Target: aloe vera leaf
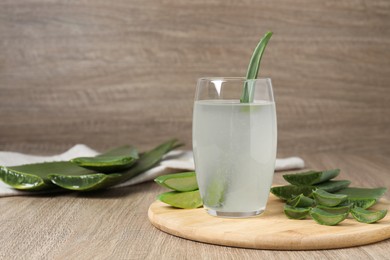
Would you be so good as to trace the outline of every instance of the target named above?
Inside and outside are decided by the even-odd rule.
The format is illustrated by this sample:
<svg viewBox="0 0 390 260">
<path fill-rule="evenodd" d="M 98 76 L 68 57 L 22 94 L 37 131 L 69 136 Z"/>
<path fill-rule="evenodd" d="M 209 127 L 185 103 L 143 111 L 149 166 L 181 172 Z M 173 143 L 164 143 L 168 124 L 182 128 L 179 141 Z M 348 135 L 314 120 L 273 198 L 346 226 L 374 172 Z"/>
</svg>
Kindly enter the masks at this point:
<svg viewBox="0 0 390 260">
<path fill-rule="evenodd" d="M 340 190 L 335 193 L 338 194 L 344 194 L 348 196 L 348 202 L 354 204 L 354 207 L 360 207 L 364 209 L 366 209 L 374 205 L 379 199 L 379 198 L 383 196 L 387 190 L 388 189 L 384 187 L 374 188 L 365 188 L 353 187 L 349 187 Z"/>
<path fill-rule="evenodd" d="M 362 208 L 358 207 L 355 207 L 351 209 L 351 215 L 359 222 L 370 224 L 378 221 L 382 219 L 386 216 L 387 212 L 387 209 L 375 211 L 366 210 Z"/>
<path fill-rule="evenodd" d="M 304 196 L 311 197 L 312 195 L 312 191 L 316 189 L 322 189 L 328 192 L 332 192 L 345 188 L 349 186 L 351 182 L 347 180 L 341 180 L 337 181 L 328 181 L 318 184 L 311 186 L 305 186 L 289 185 L 272 187 L 271 189 L 271 193 L 283 200 L 286 200 L 291 199 L 301 194 L 306 195 Z"/>
<path fill-rule="evenodd" d="M 169 174 L 157 177 L 154 181 L 160 185 L 167 188 L 177 191 L 192 191 L 198 189 L 198 186 L 195 172 L 185 172 L 183 173 Z"/>
<path fill-rule="evenodd" d="M 286 185 L 284 186 L 280 186 L 272 187 L 270 191 L 276 196 L 283 200 L 288 200 L 300 195 L 301 193 L 305 196 L 311 196 L 312 192 L 315 188 L 316 187 L 310 186 L 300 186 L 290 185 Z"/>
<path fill-rule="evenodd" d="M 312 199 L 303 195 L 302 193 L 294 198 L 288 200 L 287 203 L 289 205 L 293 207 L 295 207 L 304 208 L 313 206 L 315 203 L 316 202 Z"/>
<path fill-rule="evenodd" d="M 177 208 L 181 208 L 188 209 L 201 207 L 203 205 L 199 190 L 194 190 L 196 191 L 180 192 L 174 191 L 163 193 L 159 195 L 158 195 L 157 199 L 165 203 Z"/>
<path fill-rule="evenodd" d="M 113 186 L 126 181 L 151 168 L 159 162 L 166 153 L 182 145 L 176 139 L 172 139 L 147 152 L 143 153 L 133 167 L 124 172 L 113 174 L 90 174 L 75 176 L 63 174 L 62 175 L 54 174 L 49 175 L 48 177 L 52 182 L 61 187 L 67 189 L 81 191 L 89 191 L 103 189 Z"/>
<path fill-rule="evenodd" d="M 303 185 L 308 186 L 324 182 L 329 180 L 339 175 L 340 171 L 339 169 L 332 169 L 334 170 L 318 171 L 310 171 L 301 173 L 287 174 L 283 175 L 284 179 L 291 184 L 296 185 Z"/>
<path fill-rule="evenodd" d="M 241 103 L 249 103 L 253 102 L 254 95 L 254 89 L 252 84 L 253 82 L 248 81 L 248 80 L 257 78 L 260 66 L 260 63 L 265 49 L 273 33 L 271 32 L 267 32 L 260 41 L 256 47 L 251 57 L 246 76 L 247 81 L 245 81 L 242 94 L 240 100 Z"/>
<path fill-rule="evenodd" d="M 320 189 L 316 189 L 318 190 L 313 191 L 313 196 L 317 204 L 320 205 L 332 207 L 336 206 L 343 202 L 347 200 L 347 195 L 341 194 L 336 194 L 330 193 Z"/>
<path fill-rule="evenodd" d="M 217 174 L 207 185 L 205 194 L 203 195 L 204 204 L 209 207 L 216 208 L 223 206 L 223 205 L 225 198 L 225 193 L 227 189 L 227 183 L 220 178 L 219 179 Z"/>
<path fill-rule="evenodd" d="M 310 211 L 310 208 L 306 208 L 294 207 L 286 204 L 284 207 L 284 212 L 287 217 L 291 219 L 302 219 L 306 218 Z"/>
<path fill-rule="evenodd" d="M 50 180 L 48 176 L 51 174 L 55 174 L 78 175 L 91 174 L 96 173 L 92 171 L 78 166 L 70 162 L 48 162 L 44 163 L 28 164 L 25 165 L 9 167 L 1 167 L 0 172 L 0 176 L 3 181 L 9 185 L 16 189 L 23 190 L 33 191 L 40 190 L 46 190 L 50 189 L 57 188 Z"/>
<path fill-rule="evenodd" d="M 345 188 L 340 190 L 335 193 L 338 194 L 343 194 L 347 195 L 350 200 L 371 199 L 378 199 L 384 195 L 387 190 L 388 189 L 384 187 L 374 188 L 366 188 L 352 187 L 348 187 L 350 188 Z"/>
<path fill-rule="evenodd" d="M 136 161 L 139 157 L 136 148 L 131 146 L 121 146 L 99 155 L 94 157 L 76 157 L 70 161 L 82 167 L 103 173 L 109 173 L 124 170 L 130 168 Z"/>
<path fill-rule="evenodd" d="M 340 214 L 349 213 L 353 205 L 351 202 L 350 204 L 344 205 L 341 204 L 335 207 L 331 207 L 322 205 L 317 205 L 316 207 L 322 210 L 332 214 Z"/>
<path fill-rule="evenodd" d="M 313 219 L 319 224 L 324 225 L 331 226 L 339 224 L 341 222 L 346 219 L 349 213 L 335 214 L 333 214 L 318 208 L 313 208 L 310 210 L 310 214 Z"/>
<path fill-rule="evenodd" d="M 347 202 L 352 204 L 354 208 L 355 207 L 359 207 L 365 209 L 367 209 L 376 204 L 378 200 L 376 199 L 348 199 Z"/>
<path fill-rule="evenodd" d="M 351 181 L 347 180 L 331 180 L 319 184 L 315 184 L 314 187 L 318 188 L 316 189 L 321 189 L 326 191 L 332 193 L 336 192 L 347 187 L 351 184 Z"/>
</svg>

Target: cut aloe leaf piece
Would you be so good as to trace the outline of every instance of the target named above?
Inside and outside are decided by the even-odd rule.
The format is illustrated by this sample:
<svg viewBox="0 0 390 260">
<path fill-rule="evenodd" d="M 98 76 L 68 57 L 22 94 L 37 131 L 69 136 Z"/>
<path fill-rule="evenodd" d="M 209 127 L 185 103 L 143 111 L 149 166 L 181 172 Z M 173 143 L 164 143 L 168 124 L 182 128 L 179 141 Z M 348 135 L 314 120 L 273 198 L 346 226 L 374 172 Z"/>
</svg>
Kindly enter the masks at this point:
<svg viewBox="0 0 390 260">
<path fill-rule="evenodd" d="M 195 191 L 184 192 L 180 192 L 174 191 L 163 193 L 159 195 L 158 195 L 157 199 L 165 203 L 177 208 L 189 209 L 201 207 L 203 205 L 199 190 L 195 190 Z"/>
<path fill-rule="evenodd" d="M 190 191 L 197 190 L 198 186 L 195 172 L 186 172 L 182 173 L 170 174 L 160 176 L 154 180 L 155 182 L 164 187 L 177 191 Z"/>
<path fill-rule="evenodd" d="M 339 169 L 332 169 L 334 170 L 318 171 L 310 171 L 301 173 L 287 174 L 283 175 L 283 177 L 286 181 L 290 183 L 290 184 L 297 185 L 309 186 L 327 181 L 339 175 L 340 171 Z"/>
<path fill-rule="evenodd" d="M 312 207 L 315 203 L 316 202 L 312 199 L 303 195 L 302 193 L 294 198 L 288 200 L 287 203 L 289 205 L 293 207 L 304 208 L 308 207 Z"/>
<path fill-rule="evenodd" d="M 347 213 L 337 214 L 333 214 L 318 208 L 313 208 L 310 210 L 310 214 L 311 216 L 318 224 L 330 226 L 336 225 L 338 224 L 347 218 L 348 214 L 348 211 Z"/>
<path fill-rule="evenodd" d="M 324 190 L 328 192 L 332 192 L 340 190 L 349 186 L 351 182 L 347 180 L 342 180 L 334 181 L 330 180 L 332 181 L 327 181 L 323 183 L 314 185 L 312 186 L 303 186 L 289 185 L 272 187 L 271 189 L 271 193 L 283 200 L 286 200 L 291 199 L 298 195 L 302 194 L 308 197 L 311 197 L 312 193 L 312 191 L 316 189 L 320 189 Z"/>
<path fill-rule="evenodd" d="M 316 207 L 322 210 L 332 214 L 340 214 L 349 213 L 353 205 L 352 203 L 345 205 L 341 204 L 335 207 L 324 206 L 322 205 L 317 205 Z"/>
<path fill-rule="evenodd" d="M 348 202 L 353 203 L 355 208 L 356 207 L 360 207 L 364 209 L 366 209 L 374 205 L 379 199 L 379 198 L 383 196 L 387 190 L 388 189 L 384 187 L 374 188 L 369 188 L 349 187 L 351 188 L 347 188 L 337 191 L 336 194 L 344 194 L 348 196 Z"/>
<path fill-rule="evenodd" d="M 331 180 L 318 184 L 314 185 L 317 189 L 321 189 L 331 193 L 338 191 L 347 187 L 351 184 L 351 181 L 347 180 Z"/>
<path fill-rule="evenodd" d="M 143 153 L 133 167 L 124 172 L 113 174 L 79 174 L 78 176 L 62 174 L 63 175 L 55 174 L 48 175 L 48 177 L 52 182 L 61 187 L 67 189 L 81 191 L 89 191 L 103 189 L 122 183 L 155 166 L 162 158 L 168 152 L 182 145 L 175 139 L 166 142 L 147 152 Z"/>
<path fill-rule="evenodd" d="M 109 173 L 117 171 L 121 171 L 130 168 L 136 161 L 139 157 L 136 148 L 132 146 L 122 146 L 111 150 L 107 152 L 94 157 L 79 157 L 73 159 L 70 161 L 82 167 L 103 173 Z"/>
<path fill-rule="evenodd" d="M 387 190 L 388 189 L 384 187 L 374 188 L 366 188 L 350 187 L 348 188 L 342 189 L 336 192 L 338 194 L 343 194 L 348 195 L 349 200 L 350 199 L 357 199 L 355 200 L 362 199 L 378 199 L 384 195 Z"/>
<path fill-rule="evenodd" d="M 320 189 L 316 189 L 318 190 L 313 191 L 313 196 L 317 204 L 320 205 L 331 207 L 337 206 L 338 205 L 343 202 L 347 200 L 347 195 L 343 194 L 336 194 L 330 193 Z"/>
<path fill-rule="evenodd" d="M 64 175 L 54 174 L 48 176 L 52 182 L 56 185 L 60 187 L 68 190 L 81 191 L 87 191 L 103 189 L 113 185 L 117 184 L 120 179 L 122 174 L 114 174 L 94 173 L 96 174 L 79 175 L 75 176 L 69 175 Z"/>
<path fill-rule="evenodd" d="M 387 209 L 375 211 L 366 210 L 362 208 L 358 207 L 355 207 L 351 209 L 351 213 L 354 218 L 359 222 L 370 224 L 378 221 L 382 219 L 386 216 L 387 212 Z"/>
<path fill-rule="evenodd" d="M 16 189 L 33 191 L 38 190 L 45 190 L 49 189 L 58 188 L 50 180 L 48 176 L 51 174 L 66 175 L 77 175 L 94 174 L 95 172 L 78 166 L 70 162 L 47 162 L 45 163 L 27 164 L 25 165 L 9 167 L 1 167 L 0 172 L 0 176 L 3 181 L 7 184 L 11 186 Z"/>
<path fill-rule="evenodd" d="M 272 187 L 271 189 L 271 193 L 283 200 L 288 200 L 300 195 L 301 193 L 305 196 L 311 196 L 312 192 L 315 187 L 311 186 L 300 186 L 290 185 L 286 185 L 284 186 L 280 186 Z"/>
<path fill-rule="evenodd" d="M 286 204 L 284 207 L 284 212 L 287 217 L 291 219 L 302 219 L 306 218 L 310 211 L 310 208 L 306 208 L 294 207 L 291 206 Z"/>
<path fill-rule="evenodd" d="M 369 208 L 377 203 L 377 199 L 348 199 L 348 202 L 351 203 L 352 203 L 353 207 L 359 207 L 364 209 L 368 209 Z"/>
</svg>

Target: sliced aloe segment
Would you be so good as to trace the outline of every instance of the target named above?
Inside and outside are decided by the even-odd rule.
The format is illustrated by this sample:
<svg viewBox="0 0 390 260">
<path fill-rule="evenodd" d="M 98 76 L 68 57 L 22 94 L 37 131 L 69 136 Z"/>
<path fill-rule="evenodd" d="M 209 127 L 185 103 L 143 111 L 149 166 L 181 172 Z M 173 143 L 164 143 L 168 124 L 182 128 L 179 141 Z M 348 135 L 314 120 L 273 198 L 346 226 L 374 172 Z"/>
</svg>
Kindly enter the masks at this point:
<svg viewBox="0 0 390 260">
<path fill-rule="evenodd" d="M 353 205 L 352 203 L 350 204 L 342 205 L 343 203 L 335 207 L 324 206 L 322 205 L 317 205 L 316 207 L 322 210 L 332 214 L 340 214 L 349 213 Z"/>
<path fill-rule="evenodd" d="M 384 195 L 387 190 L 388 189 L 384 187 L 374 188 L 367 188 L 349 187 L 351 188 L 346 188 L 338 191 L 335 193 L 339 194 L 343 194 L 348 195 L 349 200 L 350 199 L 378 199 Z"/>
<path fill-rule="evenodd" d="M 336 225 L 345 220 L 348 215 L 348 211 L 347 213 L 337 214 L 333 214 L 318 208 L 313 208 L 310 210 L 310 214 L 312 217 L 318 224 L 330 226 Z"/>
<path fill-rule="evenodd" d="M 344 194 L 348 196 L 348 202 L 353 203 L 355 207 L 360 207 L 366 209 L 370 207 L 376 203 L 379 199 L 381 197 L 382 197 L 387 190 L 388 189 L 384 187 L 374 188 L 367 188 L 349 187 L 351 188 L 347 188 L 337 191 L 336 194 Z"/>
<path fill-rule="evenodd" d="M 272 187 L 271 189 L 271 193 L 283 200 L 288 200 L 300 195 L 301 193 L 305 196 L 311 196 L 312 192 L 315 187 L 311 186 L 300 186 L 290 185 L 286 185 L 284 186 L 280 186 Z"/>
<path fill-rule="evenodd" d="M 320 189 L 316 189 L 318 190 L 313 191 L 313 196 L 317 204 L 320 205 L 331 207 L 337 206 L 338 205 L 343 202 L 347 200 L 347 195 L 341 194 L 336 194 L 330 193 Z"/>
<path fill-rule="evenodd" d="M 291 219 L 302 219 L 306 218 L 310 211 L 310 208 L 305 208 L 293 207 L 289 205 L 286 204 L 284 207 L 284 212 L 287 217 Z"/>
<path fill-rule="evenodd" d="M 289 205 L 293 207 L 304 208 L 313 206 L 315 203 L 316 202 L 312 199 L 303 195 L 302 193 L 294 198 L 288 200 L 287 203 Z"/>
<path fill-rule="evenodd" d="M 375 211 L 366 210 L 362 208 L 358 207 L 355 207 L 351 209 L 351 213 L 354 218 L 358 221 L 363 223 L 367 223 L 370 224 L 378 221 L 382 219 L 386 216 L 387 212 L 387 209 Z"/>
<path fill-rule="evenodd" d="M 283 175 L 283 177 L 286 181 L 290 183 L 290 184 L 297 185 L 309 186 L 327 181 L 339 175 L 340 171 L 339 169 L 332 169 L 334 170 L 318 171 L 310 171 L 301 173 L 287 174 Z"/>
<path fill-rule="evenodd" d="M 127 171 L 115 174 L 78 174 L 50 174 L 48 177 L 52 182 L 61 187 L 67 189 L 81 191 L 89 191 L 93 190 L 104 189 L 126 181 L 156 165 L 166 153 L 182 145 L 175 139 L 166 142 L 147 152 L 143 153 L 134 166 L 127 170 Z"/>
<path fill-rule="evenodd" d="M 117 184 L 119 179 L 121 178 L 121 174 L 112 174 L 94 173 L 96 174 L 80 175 L 76 176 L 68 175 L 59 175 L 57 174 L 49 175 L 50 180 L 55 184 L 60 187 L 65 189 L 77 191 L 86 191 L 102 189 L 113 185 Z"/>
<path fill-rule="evenodd" d="M 181 208 L 188 209 L 201 207 L 203 205 L 199 190 L 195 190 L 195 191 L 184 192 L 180 192 L 174 191 L 163 193 L 159 195 L 158 195 L 157 199 L 165 203 L 177 208 Z"/>
<path fill-rule="evenodd" d="M 155 182 L 164 187 L 177 191 L 192 191 L 198 189 L 198 186 L 195 172 L 186 172 L 182 173 L 170 174 L 160 176 L 154 180 Z"/>
<path fill-rule="evenodd" d="M 355 207 L 359 207 L 365 209 L 367 209 L 376 204 L 377 200 L 378 199 L 348 199 L 348 202 L 352 204 L 354 208 Z"/>
<path fill-rule="evenodd" d="M 0 172 L 0 176 L 3 181 L 9 185 L 16 189 L 33 191 L 38 190 L 44 190 L 56 188 L 56 186 L 50 181 L 49 174 L 68 175 L 77 175 L 94 174 L 95 172 L 78 166 L 70 162 L 47 162 L 45 163 L 27 164 L 25 165 L 9 167 L 1 167 Z"/>
<path fill-rule="evenodd" d="M 318 184 L 314 185 L 317 189 L 321 189 L 331 193 L 338 191 L 347 187 L 351 184 L 351 181 L 347 180 L 331 180 Z"/>
<path fill-rule="evenodd" d="M 82 167 L 103 173 L 109 173 L 117 171 L 121 171 L 130 168 L 136 161 L 139 157 L 136 148 L 132 146 L 122 146 L 111 150 L 107 152 L 94 157 L 79 157 L 73 159 L 70 161 Z"/>
</svg>

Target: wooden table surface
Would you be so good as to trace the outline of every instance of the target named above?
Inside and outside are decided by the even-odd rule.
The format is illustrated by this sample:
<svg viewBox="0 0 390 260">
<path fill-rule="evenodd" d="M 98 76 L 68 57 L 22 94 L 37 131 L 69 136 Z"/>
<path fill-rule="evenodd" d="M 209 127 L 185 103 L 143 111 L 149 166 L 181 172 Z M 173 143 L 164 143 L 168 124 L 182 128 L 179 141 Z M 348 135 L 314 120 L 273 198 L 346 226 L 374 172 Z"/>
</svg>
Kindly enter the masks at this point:
<svg viewBox="0 0 390 260">
<path fill-rule="evenodd" d="M 390 240 L 360 247 L 332 250 L 304 251 L 278 251 L 232 248 L 201 243 L 183 239 L 161 232 L 152 226 L 148 220 L 147 213 L 148 207 L 154 200 L 157 194 L 165 190 L 155 184 L 151 182 L 130 187 L 121 188 L 92 193 L 72 193 L 53 195 L 6 197 L 0 199 L 1 212 L 0 217 L 0 259 L 133 259 L 244 259 L 311 259 L 315 258 L 344 259 L 388 259 L 390 250 Z M 308 167 L 318 169 L 341 168 L 340 178 L 352 180 L 352 186 L 376 187 L 381 186 L 390 187 L 390 180 L 389 175 L 390 163 L 387 156 L 382 154 L 358 155 L 338 153 L 319 153 L 315 154 L 302 154 Z M 283 184 L 282 173 L 275 173 L 274 184 Z M 389 192 L 384 196 L 389 199 Z"/>
</svg>

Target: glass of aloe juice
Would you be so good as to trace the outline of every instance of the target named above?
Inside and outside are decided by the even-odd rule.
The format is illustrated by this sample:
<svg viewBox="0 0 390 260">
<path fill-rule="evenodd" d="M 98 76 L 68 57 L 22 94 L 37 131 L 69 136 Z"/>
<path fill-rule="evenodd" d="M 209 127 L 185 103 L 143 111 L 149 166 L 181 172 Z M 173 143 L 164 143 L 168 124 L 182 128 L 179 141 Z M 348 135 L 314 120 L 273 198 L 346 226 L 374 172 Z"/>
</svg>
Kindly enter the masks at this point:
<svg viewBox="0 0 390 260">
<path fill-rule="evenodd" d="M 265 210 L 273 178 L 276 157 L 277 131 L 276 114 L 271 79 L 267 78 L 252 79 L 248 80 L 244 78 L 200 78 L 197 83 L 193 117 L 193 148 L 197 180 L 204 207 L 210 215 L 236 218 L 254 216 L 260 214 Z M 240 102 L 243 86 L 249 86 L 251 98 L 250 102 Z"/>
</svg>

